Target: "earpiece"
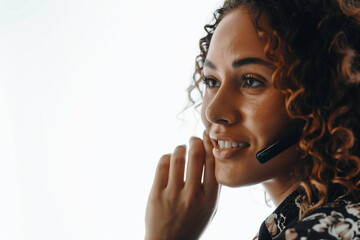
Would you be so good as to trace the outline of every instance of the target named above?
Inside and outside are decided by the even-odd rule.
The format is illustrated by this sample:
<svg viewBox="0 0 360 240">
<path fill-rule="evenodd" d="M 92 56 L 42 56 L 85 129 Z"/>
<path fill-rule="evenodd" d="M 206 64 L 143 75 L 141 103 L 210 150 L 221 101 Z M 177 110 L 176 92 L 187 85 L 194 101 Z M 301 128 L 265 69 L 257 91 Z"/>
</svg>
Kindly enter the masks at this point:
<svg viewBox="0 0 360 240">
<path fill-rule="evenodd" d="M 300 141 L 301 135 L 301 130 L 299 127 L 298 129 L 291 133 L 281 140 L 275 143 L 270 146 L 263 149 L 258 152 L 257 151 L 256 157 L 258 161 L 262 164 L 266 163 L 268 161 L 288 148 Z"/>
</svg>

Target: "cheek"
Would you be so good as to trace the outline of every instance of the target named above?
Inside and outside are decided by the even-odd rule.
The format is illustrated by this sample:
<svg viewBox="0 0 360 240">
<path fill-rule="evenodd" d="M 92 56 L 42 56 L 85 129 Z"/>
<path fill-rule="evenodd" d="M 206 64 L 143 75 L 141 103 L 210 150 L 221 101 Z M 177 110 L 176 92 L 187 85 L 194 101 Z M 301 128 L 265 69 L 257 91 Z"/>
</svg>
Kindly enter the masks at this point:
<svg viewBox="0 0 360 240">
<path fill-rule="evenodd" d="M 288 115 L 284 106 L 285 104 L 283 98 L 275 92 L 275 93 L 268 94 L 251 101 L 247 106 L 243 108 L 244 120 L 244 124 L 256 138 L 259 146 L 260 147 L 266 146 L 272 143 L 284 134 L 292 121 Z"/>
<path fill-rule="evenodd" d="M 283 99 L 275 95 L 271 98 L 267 98 L 263 101 L 260 102 L 263 104 L 253 104 L 251 109 L 248 114 L 250 120 L 251 120 L 248 124 L 249 128 L 253 130 L 252 132 L 257 136 L 260 145 L 266 145 L 270 144 L 275 141 L 287 134 L 287 132 L 293 128 L 292 125 L 293 120 L 289 117 L 285 109 Z"/>
</svg>

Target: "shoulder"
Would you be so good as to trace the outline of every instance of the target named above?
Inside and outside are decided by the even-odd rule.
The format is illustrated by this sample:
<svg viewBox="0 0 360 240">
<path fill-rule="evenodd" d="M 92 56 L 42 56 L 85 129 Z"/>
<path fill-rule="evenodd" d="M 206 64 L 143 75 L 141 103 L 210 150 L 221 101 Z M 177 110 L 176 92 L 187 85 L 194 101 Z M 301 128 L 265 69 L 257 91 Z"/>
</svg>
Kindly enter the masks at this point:
<svg viewBox="0 0 360 240">
<path fill-rule="evenodd" d="M 311 212 L 285 231 L 285 239 L 299 239 L 303 240 L 310 239 L 341 239 L 352 240 L 356 239 L 360 240 L 360 202 L 353 202 L 348 196 L 342 196 L 335 200 Z"/>
</svg>

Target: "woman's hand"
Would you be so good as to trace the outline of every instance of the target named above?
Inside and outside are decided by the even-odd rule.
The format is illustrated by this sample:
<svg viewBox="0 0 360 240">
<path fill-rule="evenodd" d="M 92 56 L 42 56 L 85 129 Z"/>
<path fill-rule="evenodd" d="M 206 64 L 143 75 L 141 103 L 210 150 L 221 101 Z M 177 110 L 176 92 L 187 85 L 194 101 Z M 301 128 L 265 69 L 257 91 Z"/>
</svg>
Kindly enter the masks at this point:
<svg viewBox="0 0 360 240">
<path fill-rule="evenodd" d="M 173 154 L 164 155 L 160 160 L 158 164 L 153 184 L 148 201 L 145 220 L 146 226 L 146 234 L 145 239 L 149 240 L 172 239 L 170 240 L 180 239 L 189 240 L 194 239 L 198 239 L 206 226 L 215 214 L 219 189 L 219 186 L 215 178 L 215 167 L 214 158 L 212 152 L 213 147 L 208 136 L 204 131 L 204 140 L 194 137 L 190 139 L 190 146 L 188 156 L 188 162 L 185 183 L 184 178 L 186 151 L 186 146 L 179 146 L 174 150 Z M 203 183 L 201 182 L 203 169 L 205 165 Z"/>
</svg>

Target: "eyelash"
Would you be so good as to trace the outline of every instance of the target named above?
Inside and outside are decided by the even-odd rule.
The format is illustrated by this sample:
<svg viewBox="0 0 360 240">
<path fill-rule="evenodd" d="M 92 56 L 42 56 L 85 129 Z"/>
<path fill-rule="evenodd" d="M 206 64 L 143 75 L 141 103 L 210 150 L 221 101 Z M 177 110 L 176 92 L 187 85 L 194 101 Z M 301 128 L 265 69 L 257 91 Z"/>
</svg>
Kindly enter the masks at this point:
<svg viewBox="0 0 360 240">
<path fill-rule="evenodd" d="M 262 85 L 264 85 L 263 81 L 258 80 L 260 79 L 255 78 L 253 74 L 244 74 L 241 76 L 242 84 L 243 82 L 243 87 L 248 88 L 256 88 Z M 201 81 L 207 88 L 211 89 L 217 87 L 219 87 L 215 85 L 220 84 L 220 82 L 213 78 L 205 76 Z M 252 81 L 253 81 L 252 83 L 256 82 L 259 84 L 255 86 L 249 86 L 252 84 L 248 84 L 250 79 Z M 213 86 L 211 83 L 211 81 L 216 82 Z"/>
<path fill-rule="evenodd" d="M 206 77 L 202 78 L 201 82 L 202 80 L 202 83 L 207 87 L 205 88 L 209 88 L 210 89 L 216 87 L 214 86 L 213 85 L 212 87 L 211 82 L 215 82 L 215 86 L 217 82 L 218 84 L 219 82 L 213 78 L 209 77 L 204 76 Z"/>
</svg>

